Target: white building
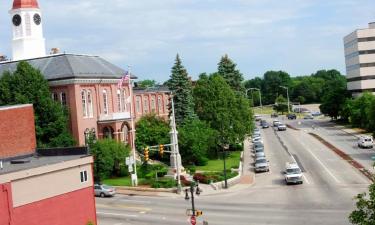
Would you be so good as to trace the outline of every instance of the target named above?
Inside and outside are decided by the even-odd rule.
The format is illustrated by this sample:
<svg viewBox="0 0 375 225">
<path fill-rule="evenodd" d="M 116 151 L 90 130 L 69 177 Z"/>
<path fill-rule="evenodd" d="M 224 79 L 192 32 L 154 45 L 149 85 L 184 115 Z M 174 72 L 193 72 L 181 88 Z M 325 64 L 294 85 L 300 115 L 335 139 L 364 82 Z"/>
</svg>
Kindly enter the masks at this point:
<svg viewBox="0 0 375 225">
<path fill-rule="evenodd" d="M 346 66 L 346 70 L 348 85 L 348 90 L 355 96 L 356 96 L 363 92 L 367 91 L 371 92 L 375 92 L 375 22 L 369 23 L 369 28 L 355 30 L 355 31 L 344 37 L 345 57 Z"/>
</svg>

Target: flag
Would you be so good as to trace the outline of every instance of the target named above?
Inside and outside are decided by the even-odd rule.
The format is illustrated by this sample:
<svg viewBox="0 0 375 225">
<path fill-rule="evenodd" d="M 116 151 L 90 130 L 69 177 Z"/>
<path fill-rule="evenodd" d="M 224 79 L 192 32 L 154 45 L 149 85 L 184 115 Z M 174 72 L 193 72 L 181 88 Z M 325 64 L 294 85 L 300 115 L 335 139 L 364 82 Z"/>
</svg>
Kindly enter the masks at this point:
<svg viewBox="0 0 375 225">
<path fill-rule="evenodd" d="M 130 75 L 128 71 L 126 71 L 124 75 L 123 77 L 122 75 L 122 77 L 118 83 L 118 88 L 120 89 L 122 87 L 123 83 L 129 81 L 130 79 Z"/>
</svg>

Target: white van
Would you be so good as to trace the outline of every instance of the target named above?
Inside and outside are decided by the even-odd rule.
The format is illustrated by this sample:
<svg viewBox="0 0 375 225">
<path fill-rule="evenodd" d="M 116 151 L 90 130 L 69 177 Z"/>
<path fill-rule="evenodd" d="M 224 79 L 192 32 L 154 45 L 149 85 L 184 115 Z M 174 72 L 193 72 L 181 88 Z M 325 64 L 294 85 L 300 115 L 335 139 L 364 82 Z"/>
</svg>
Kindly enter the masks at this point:
<svg viewBox="0 0 375 225">
<path fill-rule="evenodd" d="M 360 136 L 358 140 L 358 147 L 361 148 L 373 148 L 373 138 L 370 136 Z"/>
</svg>

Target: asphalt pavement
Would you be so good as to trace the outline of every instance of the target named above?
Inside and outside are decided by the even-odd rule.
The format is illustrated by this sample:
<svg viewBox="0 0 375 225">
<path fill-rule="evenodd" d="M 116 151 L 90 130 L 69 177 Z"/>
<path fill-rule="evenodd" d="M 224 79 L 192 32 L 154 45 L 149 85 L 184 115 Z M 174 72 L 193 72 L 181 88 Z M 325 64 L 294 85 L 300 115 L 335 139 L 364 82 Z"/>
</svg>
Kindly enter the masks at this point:
<svg viewBox="0 0 375 225">
<path fill-rule="evenodd" d="M 203 220 L 215 225 L 247 225 L 251 224 L 258 225 L 268 224 L 289 225 L 314 225 L 318 224 L 331 225 L 342 225 L 349 224 L 347 217 L 354 208 L 353 198 L 356 194 L 366 191 L 370 183 L 368 179 L 330 150 L 302 129 L 298 131 L 290 129 L 283 131 L 276 131 L 272 128 L 262 129 L 262 133 L 267 158 L 270 162 L 270 172 L 256 174 L 254 185 L 238 185 L 230 189 L 197 197 L 195 203 L 196 208 L 203 211 L 203 216 L 198 218 L 197 224 L 203 224 Z M 97 214 L 100 225 L 179 224 L 189 224 L 189 218 L 186 214 L 186 210 L 191 208 L 191 202 L 184 199 L 184 194 L 168 196 L 123 196 L 119 195 L 113 198 L 97 199 Z M 285 185 L 283 174 L 285 162 L 297 161 L 303 171 L 304 184 L 300 185 Z M 252 168 L 250 147 L 246 147 L 245 157 L 249 157 L 248 166 L 250 171 Z"/>
</svg>

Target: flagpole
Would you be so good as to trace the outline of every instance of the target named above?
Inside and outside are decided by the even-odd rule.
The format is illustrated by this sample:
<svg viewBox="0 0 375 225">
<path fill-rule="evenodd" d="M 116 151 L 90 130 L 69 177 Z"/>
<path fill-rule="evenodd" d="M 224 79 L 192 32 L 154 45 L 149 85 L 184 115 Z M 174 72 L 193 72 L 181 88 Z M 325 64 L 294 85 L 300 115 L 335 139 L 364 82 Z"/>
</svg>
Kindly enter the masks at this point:
<svg viewBox="0 0 375 225">
<path fill-rule="evenodd" d="M 134 163 L 133 161 L 134 168 L 134 172 L 132 175 L 132 181 L 134 177 L 134 182 L 132 182 L 133 187 L 134 186 L 138 186 L 137 170 L 136 165 L 136 155 L 135 150 L 136 152 L 135 143 L 135 129 L 134 125 L 133 106 L 133 89 L 131 75 L 131 70 L 130 72 L 131 67 L 129 66 L 128 65 L 129 81 L 130 100 L 130 112 L 131 120 L 132 138 L 132 147 L 133 157 Z"/>
</svg>

